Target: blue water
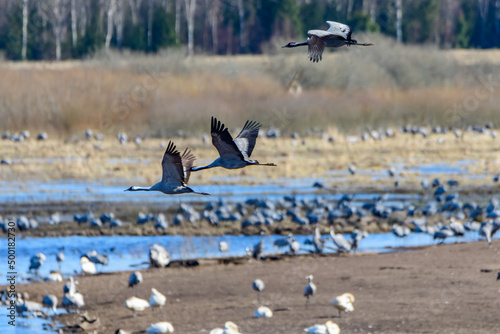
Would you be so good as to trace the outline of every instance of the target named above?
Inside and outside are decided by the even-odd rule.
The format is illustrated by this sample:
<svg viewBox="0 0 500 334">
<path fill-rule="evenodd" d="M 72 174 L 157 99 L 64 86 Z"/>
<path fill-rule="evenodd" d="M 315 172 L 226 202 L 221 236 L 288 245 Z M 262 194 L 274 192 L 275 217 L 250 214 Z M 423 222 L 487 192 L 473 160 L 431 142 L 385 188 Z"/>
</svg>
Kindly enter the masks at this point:
<svg viewBox="0 0 500 334">
<path fill-rule="evenodd" d="M 199 237 L 177 236 L 109 236 L 87 237 L 81 236 L 36 238 L 30 237 L 17 239 L 16 248 L 16 270 L 19 276 L 19 282 L 24 283 L 35 275 L 28 272 L 31 257 L 38 252 L 44 253 L 47 259 L 38 272 L 41 277 L 45 277 L 53 270 L 59 270 L 55 255 L 61 251 L 65 254 L 65 259 L 62 265 L 62 274 L 65 278 L 80 273 L 80 255 L 88 251 L 96 249 L 99 253 L 108 255 L 109 263 L 106 267 L 97 266 L 98 271 L 109 272 L 147 268 L 149 246 L 155 243 L 162 245 L 168 250 L 172 260 L 181 259 L 212 258 L 245 255 L 245 247 L 251 247 L 260 241 L 261 236 L 228 236 Z M 436 243 L 430 235 L 414 233 L 403 239 L 399 239 L 390 233 L 381 234 L 371 234 L 359 244 L 358 251 L 371 252 L 385 252 L 390 251 L 395 247 L 411 247 L 431 245 Z M 264 237 L 264 254 L 274 254 L 283 251 L 273 246 L 274 241 L 283 236 L 270 235 Z M 478 232 L 468 232 L 464 238 L 449 238 L 446 243 L 461 241 L 474 241 L 478 239 Z M 302 244 L 311 236 L 297 235 L 296 240 L 301 243 L 303 253 L 307 249 L 312 250 L 312 246 Z M 219 252 L 218 245 L 221 240 L 228 242 L 231 251 L 223 253 Z M 0 249 L 0 258 L 6 259 L 7 254 L 6 239 L 2 239 Z M 0 273 L 8 272 L 6 261 L 0 261 Z M 326 246 L 334 248 L 329 235 L 323 235 L 328 241 Z M 325 252 L 334 252 L 326 248 Z"/>
<path fill-rule="evenodd" d="M 6 306 L 0 306 L 0 333 L 5 334 L 34 334 L 34 333 L 38 334 L 46 332 L 49 327 L 50 319 L 45 319 L 33 317 L 29 318 L 23 318 L 16 315 L 15 322 L 15 328 L 7 323 L 11 320 L 6 316 L 9 314 Z"/>
</svg>

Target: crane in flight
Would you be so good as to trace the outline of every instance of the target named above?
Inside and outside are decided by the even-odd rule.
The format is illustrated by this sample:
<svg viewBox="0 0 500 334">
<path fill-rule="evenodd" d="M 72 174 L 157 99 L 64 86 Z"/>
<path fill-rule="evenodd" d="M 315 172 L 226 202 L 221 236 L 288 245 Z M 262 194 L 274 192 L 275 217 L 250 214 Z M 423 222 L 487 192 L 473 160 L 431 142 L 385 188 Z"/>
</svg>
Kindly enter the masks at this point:
<svg viewBox="0 0 500 334">
<path fill-rule="evenodd" d="M 374 45 L 370 43 L 359 43 L 355 40 L 351 38 L 352 30 L 348 25 L 333 21 L 326 21 L 329 26 L 329 30 L 309 30 L 307 33 L 308 38 L 306 42 L 297 43 L 295 42 L 290 42 L 282 48 L 290 48 L 308 45 L 308 56 L 311 61 L 318 62 L 322 59 L 322 54 L 326 46 L 327 47 L 340 47 L 344 45 L 351 46 L 349 45 L 368 46 Z"/>
<path fill-rule="evenodd" d="M 165 194 L 176 195 L 174 194 L 193 193 L 203 195 L 211 195 L 203 192 L 197 192 L 187 186 L 190 175 L 190 170 L 193 165 L 196 158 L 187 147 L 182 156 L 172 141 L 170 141 L 163 156 L 162 167 L 163 172 L 161 181 L 150 187 L 132 186 L 124 191 L 159 191 Z"/>
<path fill-rule="evenodd" d="M 255 160 L 249 159 L 255 146 L 261 124 L 254 121 L 249 121 L 247 120 L 242 130 L 234 140 L 229 132 L 227 127 L 213 116 L 211 119 L 211 130 L 212 142 L 216 149 L 218 150 L 220 157 L 207 166 L 197 167 L 191 167 L 189 171 L 197 171 L 217 167 L 222 167 L 228 169 L 239 169 L 250 165 L 271 166 L 277 166 L 273 163 L 267 163 L 263 164 Z"/>
</svg>

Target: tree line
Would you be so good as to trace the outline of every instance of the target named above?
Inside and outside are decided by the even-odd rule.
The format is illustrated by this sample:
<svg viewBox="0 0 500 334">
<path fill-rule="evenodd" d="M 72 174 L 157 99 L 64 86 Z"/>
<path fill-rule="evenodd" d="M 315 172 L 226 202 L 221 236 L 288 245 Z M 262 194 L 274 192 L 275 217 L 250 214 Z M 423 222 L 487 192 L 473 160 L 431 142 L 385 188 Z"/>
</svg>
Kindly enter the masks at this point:
<svg viewBox="0 0 500 334">
<path fill-rule="evenodd" d="M 8 59 L 17 60 L 68 59 L 85 57 L 100 49 L 132 50 L 153 53 L 168 47 L 185 46 L 189 55 L 196 53 L 213 54 L 229 54 L 262 53 L 266 45 L 276 40 L 305 38 L 307 30 L 326 28 L 325 20 L 332 20 L 347 23 L 356 31 L 374 32 L 393 37 L 400 43 L 423 44 L 432 44 L 442 48 L 485 48 L 500 47 L 500 0 L 166 0 L 2 0 L 0 4 L 0 52 Z"/>
</svg>

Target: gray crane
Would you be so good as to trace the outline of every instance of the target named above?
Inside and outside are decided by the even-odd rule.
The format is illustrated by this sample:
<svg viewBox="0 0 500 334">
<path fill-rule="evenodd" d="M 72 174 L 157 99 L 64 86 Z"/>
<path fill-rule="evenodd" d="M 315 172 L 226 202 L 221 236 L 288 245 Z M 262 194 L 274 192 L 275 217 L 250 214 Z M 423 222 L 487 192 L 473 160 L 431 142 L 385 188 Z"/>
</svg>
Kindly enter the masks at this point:
<svg viewBox="0 0 500 334">
<path fill-rule="evenodd" d="M 189 171 L 197 171 L 217 167 L 222 167 L 228 169 L 239 169 L 250 165 L 271 166 L 277 166 L 273 163 L 266 163 L 262 164 L 255 160 L 249 159 L 255 146 L 261 124 L 254 121 L 249 121 L 247 120 L 242 130 L 234 140 L 229 132 L 227 127 L 213 116 L 211 119 L 211 127 L 212 143 L 218 151 L 220 156 L 209 165 L 200 167 L 191 167 Z"/>
<path fill-rule="evenodd" d="M 134 271 L 129 277 L 129 282 L 128 287 L 133 287 L 134 293 L 135 296 L 136 294 L 136 286 L 143 282 L 143 278 L 141 272 L 137 271 Z"/>
<path fill-rule="evenodd" d="M 318 62 L 322 59 L 322 54 L 326 46 L 327 47 L 340 47 L 344 45 L 351 46 L 349 45 L 369 46 L 374 44 L 368 43 L 359 43 L 351 38 L 352 30 L 348 25 L 332 21 L 326 21 L 329 26 L 329 30 L 309 30 L 307 33 L 308 38 L 306 42 L 299 43 L 291 42 L 282 47 L 285 48 L 290 48 L 308 45 L 308 56 L 311 61 Z"/>
<path fill-rule="evenodd" d="M 31 257 L 30 262 L 29 270 L 30 272 L 33 268 L 35 271 L 35 276 L 38 276 L 38 270 L 45 261 L 46 260 L 46 256 L 42 253 L 40 252 Z"/>
<path fill-rule="evenodd" d="M 310 275 L 305 278 L 308 280 L 308 284 L 305 288 L 304 291 L 304 295 L 307 299 L 306 300 L 306 308 L 307 308 L 309 301 L 309 299 L 310 297 L 315 295 L 317 289 L 315 284 L 311 281 L 313 281 L 313 275 Z"/>
<path fill-rule="evenodd" d="M 263 281 L 260 279 L 255 279 L 257 280 L 253 281 L 252 286 L 253 290 L 257 291 L 258 295 L 258 302 L 260 305 L 260 298 L 261 292 L 265 289 L 265 285 Z"/>
<path fill-rule="evenodd" d="M 45 295 L 43 298 L 42 303 L 45 307 L 46 306 L 53 311 L 54 315 L 57 315 L 57 312 L 56 314 L 58 300 L 56 296 L 54 295 Z"/>
<path fill-rule="evenodd" d="M 330 235 L 332 240 L 334 244 L 337 248 L 339 253 L 340 252 L 350 252 L 352 249 L 352 244 L 345 239 L 343 235 L 339 234 L 335 234 L 333 225 L 331 225 L 330 228 Z"/>
<path fill-rule="evenodd" d="M 264 236 L 263 232 L 261 232 L 261 236 L 262 236 L 261 240 L 256 244 L 253 246 L 252 253 L 252 257 L 257 260 L 260 260 L 262 257 L 263 248 Z"/>
<path fill-rule="evenodd" d="M 132 186 L 124 191 L 159 191 L 168 194 L 175 195 L 173 194 L 193 193 L 203 195 L 209 195 L 208 193 L 200 192 L 196 192 L 187 185 L 190 175 L 190 170 L 195 160 L 195 157 L 187 147 L 182 156 L 177 150 L 175 144 L 171 141 L 170 141 L 164 154 L 162 165 L 163 172 L 161 181 L 150 187 Z"/>
</svg>

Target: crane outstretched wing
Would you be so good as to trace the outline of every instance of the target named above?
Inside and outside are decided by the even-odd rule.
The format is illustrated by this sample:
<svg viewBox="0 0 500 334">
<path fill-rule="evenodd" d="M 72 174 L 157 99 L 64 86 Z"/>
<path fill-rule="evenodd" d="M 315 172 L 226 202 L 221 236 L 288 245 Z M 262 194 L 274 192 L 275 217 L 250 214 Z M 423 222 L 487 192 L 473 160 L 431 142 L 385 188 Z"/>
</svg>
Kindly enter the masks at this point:
<svg viewBox="0 0 500 334">
<path fill-rule="evenodd" d="M 212 117 L 211 122 L 211 128 L 212 142 L 218 151 L 221 158 L 231 158 L 238 157 L 244 161 L 244 158 L 242 153 L 234 141 L 228 130 L 223 123 L 219 121 L 214 117 Z"/>
<path fill-rule="evenodd" d="M 250 157 L 255 146 L 259 131 L 259 129 L 261 126 L 258 122 L 252 121 L 247 120 L 242 130 L 234 140 L 234 142 L 239 149 L 242 153 L 245 158 L 249 158 Z"/>
<path fill-rule="evenodd" d="M 189 180 L 191 172 L 190 170 L 193 166 L 196 159 L 196 157 L 191 152 L 188 148 L 186 148 L 181 157 L 184 173 L 184 179 L 183 181 L 186 185 L 189 181 Z"/>
<path fill-rule="evenodd" d="M 185 183 L 184 171 L 182 163 L 182 159 L 179 151 L 177 151 L 175 144 L 170 140 L 165 151 L 162 161 L 162 171 L 163 169 L 162 178 L 162 182 L 164 183 L 184 185 Z"/>
<path fill-rule="evenodd" d="M 329 28 L 327 31 L 332 33 L 346 40 L 351 40 L 352 29 L 347 25 L 338 22 L 332 21 L 326 21 L 329 26 Z"/>
<path fill-rule="evenodd" d="M 322 54 L 325 48 L 326 44 L 327 43 L 315 34 L 308 32 L 308 56 L 311 61 L 316 62 L 320 61 L 322 58 Z"/>
</svg>

